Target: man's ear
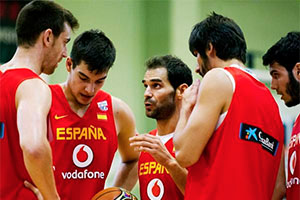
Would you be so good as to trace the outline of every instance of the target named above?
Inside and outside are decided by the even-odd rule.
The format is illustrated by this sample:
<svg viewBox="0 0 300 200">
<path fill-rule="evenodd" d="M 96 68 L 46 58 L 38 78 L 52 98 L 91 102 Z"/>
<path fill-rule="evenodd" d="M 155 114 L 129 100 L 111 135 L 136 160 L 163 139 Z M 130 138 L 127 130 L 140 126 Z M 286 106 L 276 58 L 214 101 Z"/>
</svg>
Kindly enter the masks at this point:
<svg viewBox="0 0 300 200">
<path fill-rule="evenodd" d="M 181 85 L 177 87 L 176 92 L 176 98 L 180 100 L 182 99 L 182 96 L 186 88 L 187 89 L 189 86 L 185 83 L 181 84 Z"/>
<path fill-rule="evenodd" d="M 44 45 L 47 47 L 49 47 L 53 45 L 54 41 L 54 36 L 52 30 L 53 29 L 47 29 L 42 33 L 43 41 Z"/>
<path fill-rule="evenodd" d="M 69 56 L 66 60 L 66 68 L 68 72 L 70 72 L 73 66 L 73 62 L 71 58 Z"/>
<path fill-rule="evenodd" d="M 206 51 L 206 55 L 208 56 L 215 57 L 216 56 L 216 52 L 214 47 L 211 42 L 210 42 L 208 46 L 208 49 Z"/>
<path fill-rule="evenodd" d="M 300 62 L 297 62 L 294 67 L 292 71 L 292 72 L 294 75 L 295 79 L 299 82 L 300 82 Z"/>
</svg>

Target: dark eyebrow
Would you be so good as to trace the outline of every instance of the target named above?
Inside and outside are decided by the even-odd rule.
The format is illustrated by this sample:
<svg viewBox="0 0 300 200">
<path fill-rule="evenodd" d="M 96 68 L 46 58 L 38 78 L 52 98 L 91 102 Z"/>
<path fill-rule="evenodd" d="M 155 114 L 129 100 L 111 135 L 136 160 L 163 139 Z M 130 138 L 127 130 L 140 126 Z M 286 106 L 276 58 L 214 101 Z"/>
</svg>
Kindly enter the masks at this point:
<svg viewBox="0 0 300 200">
<path fill-rule="evenodd" d="M 98 81 L 99 81 L 103 80 L 107 78 L 107 75 L 97 80 Z"/>
<path fill-rule="evenodd" d="M 83 73 L 79 71 L 78 73 L 82 76 L 86 77 L 84 78 L 90 78 L 88 76 Z"/>
<path fill-rule="evenodd" d="M 150 82 L 162 82 L 162 80 L 160 79 L 155 79 L 157 78 L 153 79 L 150 79 Z M 142 83 L 145 83 L 146 81 L 147 80 L 142 80 Z"/>
</svg>

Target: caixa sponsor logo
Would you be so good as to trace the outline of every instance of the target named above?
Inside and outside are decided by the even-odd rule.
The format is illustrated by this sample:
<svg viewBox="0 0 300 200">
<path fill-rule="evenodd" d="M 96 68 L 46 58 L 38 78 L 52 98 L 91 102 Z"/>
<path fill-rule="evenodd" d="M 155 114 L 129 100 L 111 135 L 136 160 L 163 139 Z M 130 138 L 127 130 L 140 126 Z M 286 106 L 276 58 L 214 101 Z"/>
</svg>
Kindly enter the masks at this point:
<svg viewBox="0 0 300 200">
<path fill-rule="evenodd" d="M 268 134 L 264 132 L 259 128 L 254 126 L 243 123 L 241 123 L 240 126 L 240 132 L 239 137 L 244 140 L 249 141 L 255 142 L 261 144 L 262 148 L 266 150 L 274 156 L 276 155 L 278 147 L 279 142 L 274 138 Z"/>
<path fill-rule="evenodd" d="M 74 148 L 72 157 L 74 165 L 80 168 L 84 168 L 88 166 L 92 163 L 93 159 L 93 153 L 92 149 L 88 146 L 84 144 L 79 144 Z M 75 170 L 71 172 L 62 172 L 62 175 L 63 179 L 105 179 L 105 175 L 104 172 L 94 171 L 89 171 L 87 168 L 82 171 L 75 169 L 77 170 Z"/>
</svg>

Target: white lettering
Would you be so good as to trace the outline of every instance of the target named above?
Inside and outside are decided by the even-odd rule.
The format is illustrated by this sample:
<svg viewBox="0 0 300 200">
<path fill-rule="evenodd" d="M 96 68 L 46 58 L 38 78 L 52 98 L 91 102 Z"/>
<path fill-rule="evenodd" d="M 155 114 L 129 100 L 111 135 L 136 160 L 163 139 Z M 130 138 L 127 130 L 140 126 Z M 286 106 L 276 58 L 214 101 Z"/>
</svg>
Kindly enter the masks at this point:
<svg viewBox="0 0 300 200">
<path fill-rule="evenodd" d="M 78 170 L 76 170 L 73 172 L 63 172 L 61 173 L 64 180 L 65 179 L 97 179 L 95 178 L 101 179 L 105 179 L 105 175 L 104 172 L 95 171 L 93 172 L 94 171 L 89 171 L 86 169 L 83 171 L 78 172 Z"/>
<path fill-rule="evenodd" d="M 262 134 L 261 130 L 259 133 L 259 137 L 260 141 L 263 145 L 271 150 L 273 150 L 274 146 L 274 142 L 271 143 L 269 140 L 269 138 L 263 138 L 261 134 Z"/>
<path fill-rule="evenodd" d="M 287 182 L 287 186 L 285 187 L 289 188 L 293 186 L 291 185 L 299 185 L 300 181 L 300 179 L 298 177 L 294 177 L 292 178 L 288 181 Z"/>
</svg>

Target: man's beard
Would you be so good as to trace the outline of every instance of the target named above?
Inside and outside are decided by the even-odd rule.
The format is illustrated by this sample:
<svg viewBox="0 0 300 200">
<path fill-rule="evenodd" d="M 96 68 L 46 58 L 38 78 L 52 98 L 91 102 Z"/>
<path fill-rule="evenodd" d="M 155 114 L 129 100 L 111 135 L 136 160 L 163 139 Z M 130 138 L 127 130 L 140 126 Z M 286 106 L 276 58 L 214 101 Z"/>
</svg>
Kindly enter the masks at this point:
<svg viewBox="0 0 300 200">
<path fill-rule="evenodd" d="M 286 92 L 291 96 L 291 100 L 285 103 L 287 105 L 285 106 L 291 107 L 299 104 L 300 102 L 300 82 L 297 81 L 294 77 L 292 72 L 288 72 L 289 76 L 289 83 L 287 83 Z"/>
<path fill-rule="evenodd" d="M 176 107 L 174 100 L 175 98 L 175 92 L 172 92 L 165 100 L 158 105 L 156 104 L 157 107 L 155 108 L 150 112 L 146 112 L 147 117 L 152 118 L 158 120 L 164 120 L 170 118 L 175 111 Z M 152 102 L 150 98 L 148 101 L 151 102 Z"/>
</svg>

